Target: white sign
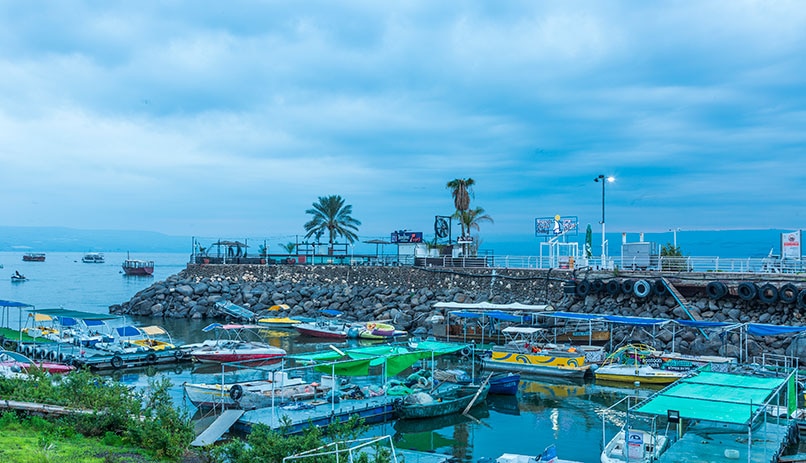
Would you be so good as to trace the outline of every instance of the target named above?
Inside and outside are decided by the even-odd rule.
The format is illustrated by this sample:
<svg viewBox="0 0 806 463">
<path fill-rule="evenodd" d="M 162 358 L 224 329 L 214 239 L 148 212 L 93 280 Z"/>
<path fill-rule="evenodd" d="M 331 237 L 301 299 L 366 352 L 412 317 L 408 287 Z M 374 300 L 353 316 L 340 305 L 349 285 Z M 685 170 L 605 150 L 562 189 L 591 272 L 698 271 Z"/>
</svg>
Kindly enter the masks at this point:
<svg viewBox="0 0 806 463">
<path fill-rule="evenodd" d="M 642 432 L 628 431 L 627 435 L 628 435 L 627 441 L 628 449 L 628 460 L 644 461 L 644 437 Z"/>
<path fill-rule="evenodd" d="M 802 255 L 801 245 L 802 239 L 801 232 L 799 229 L 798 231 L 781 234 L 781 254 L 783 259 L 793 259 L 800 260 Z"/>
</svg>

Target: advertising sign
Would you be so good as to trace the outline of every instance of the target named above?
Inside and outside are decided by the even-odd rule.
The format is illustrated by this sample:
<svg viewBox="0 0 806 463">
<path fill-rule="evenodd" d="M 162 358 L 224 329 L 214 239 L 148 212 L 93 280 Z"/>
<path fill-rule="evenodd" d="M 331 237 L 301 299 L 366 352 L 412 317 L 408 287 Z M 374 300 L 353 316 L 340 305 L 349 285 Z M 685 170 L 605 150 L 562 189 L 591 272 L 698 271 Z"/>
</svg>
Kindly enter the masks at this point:
<svg viewBox="0 0 806 463">
<path fill-rule="evenodd" d="M 644 437 L 642 432 L 628 431 L 627 434 L 628 456 L 628 460 L 644 461 L 644 444 L 643 437 Z"/>
<path fill-rule="evenodd" d="M 573 234 L 578 234 L 578 218 L 575 216 L 568 216 L 564 217 L 559 215 L 552 217 L 535 218 L 535 236 L 556 236 L 564 233 L 568 235 Z"/>
<path fill-rule="evenodd" d="M 396 231 L 391 234 L 391 242 L 394 244 L 419 243 L 421 243 L 423 238 L 423 232 L 411 232 L 402 230 L 400 231 Z"/>
<path fill-rule="evenodd" d="M 802 255 L 801 243 L 802 241 L 802 234 L 800 230 L 781 234 L 781 254 L 783 259 L 795 259 L 800 260 Z"/>
</svg>

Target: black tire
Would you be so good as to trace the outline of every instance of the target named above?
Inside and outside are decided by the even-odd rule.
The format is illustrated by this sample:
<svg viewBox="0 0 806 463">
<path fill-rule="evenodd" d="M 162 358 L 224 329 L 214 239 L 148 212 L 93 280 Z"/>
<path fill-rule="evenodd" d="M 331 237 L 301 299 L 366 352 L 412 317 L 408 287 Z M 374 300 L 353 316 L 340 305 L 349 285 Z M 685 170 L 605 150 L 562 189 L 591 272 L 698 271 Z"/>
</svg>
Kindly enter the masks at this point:
<svg viewBox="0 0 806 463">
<path fill-rule="evenodd" d="M 710 299 L 714 300 L 718 300 L 725 296 L 728 291 L 726 286 L 723 282 L 717 281 L 712 281 L 707 284 L 706 289 L 706 293 Z"/>
<path fill-rule="evenodd" d="M 238 401 L 243 395 L 243 389 L 241 385 L 236 384 L 232 386 L 231 385 L 229 393 L 230 397 L 233 401 Z"/>
<path fill-rule="evenodd" d="M 806 289 L 802 289 L 798 294 L 797 300 L 797 304 L 800 309 L 802 309 L 806 310 Z"/>
<path fill-rule="evenodd" d="M 775 286 L 770 283 L 767 283 L 758 288 L 758 294 L 757 296 L 760 301 L 767 304 L 773 304 L 777 302 L 779 298 L 779 294 L 778 290 Z"/>
<path fill-rule="evenodd" d="M 605 289 L 605 284 L 603 280 L 593 280 L 591 283 L 591 292 L 597 294 L 602 293 Z"/>
<path fill-rule="evenodd" d="M 619 281 L 617 280 L 611 280 L 607 282 L 606 287 L 607 292 L 612 296 L 614 296 L 618 295 L 621 291 L 621 285 Z"/>
<path fill-rule="evenodd" d="M 625 279 L 621 284 L 621 289 L 624 294 L 632 294 L 634 290 L 635 281 L 631 279 Z"/>
<path fill-rule="evenodd" d="M 654 294 L 658 296 L 664 296 L 668 294 L 669 292 L 667 287 L 662 279 L 657 279 L 655 282 L 653 290 Z"/>
<path fill-rule="evenodd" d="M 751 301 L 757 297 L 758 293 L 758 287 L 754 283 L 748 282 L 743 282 L 738 285 L 737 289 L 737 293 L 740 298 L 746 301 Z"/>
<path fill-rule="evenodd" d="M 577 282 L 575 290 L 577 296 L 583 297 L 587 296 L 590 292 L 591 288 L 591 283 L 586 280 L 582 280 L 584 281 Z"/>
<path fill-rule="evenodd" d="M 14 342 L 8 339 L 4 339 L 2 344 L 3 348 L 10 351 L 14 350 Z"/>
<path fill-rule="evenodd" d="M 177 360 L 180 360 L 184 358 L 185 356 L 185 352 L 181 349 L 177 349 L 174 351 L 174 355 Z"/>
<path fill-rule="evenodd" d="M 117 355 L 113 356 L 110 362 L 111 366 L 115 369 L 119 369 L 123 367 L 124 363 L 123 359 L 120 356 Z"/>
<path fill-rule="evenodd" d="M 798 287 L 791 283 L 786 283 L 779 288 L 779 295 L 781 302 L 787 303 L 789 304 L 797 302 L 799 292 Z"/>
<path fill-rule="evenodd" d="M 157 355 L 154 353 L 152 352 L 148 354 L 146 358 L 147 363 L 151 364 L 156 363 L 157 359 Z"/>
<path fill-rule="evenodd" d="M 649 281 L 641 279 L 635 282 L 633 286 L 633 291 L 636 296 L 640 298 L 645 298 L 652 294 L 652 285 Z"/>
<path fill-rule="evenodd" d="M 462 348 L 459 353 L 461 357 L 468 357 L 471 355 L 472 351 L 470 347 L 468 346 L 466 346 Z"/>
</svg>

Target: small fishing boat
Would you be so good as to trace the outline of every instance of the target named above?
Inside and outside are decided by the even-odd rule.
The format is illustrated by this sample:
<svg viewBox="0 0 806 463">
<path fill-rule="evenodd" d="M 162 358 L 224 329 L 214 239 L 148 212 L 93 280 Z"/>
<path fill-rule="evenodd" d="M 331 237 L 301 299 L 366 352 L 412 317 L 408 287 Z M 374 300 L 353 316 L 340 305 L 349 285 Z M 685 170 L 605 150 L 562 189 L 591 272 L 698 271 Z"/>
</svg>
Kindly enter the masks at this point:
<svg viewBox="0 0 806 463">
<path fill-rule="evenodd" d="M 105 263 L 105 258 L 103 253 L 97 252 L 90 252 L 85 254 L 82 258 L 82 263 Z"/>
<path fill-rule="evenodd" d="M 279 360 L 287 354 L 285 350 L 261 341 L 246 339 L 249 334 L 256 339 L 261 339 L 255 331 L 261 327 L 257 325 L 251 325 L 233 324 L 223 325 L 219 323 L 214 323 L 201 330 L 205 332 L 215 331 L 217 335 L 215 339 L 183 346 L 183 350 L 194 359 L 201 362 L 235 362 L 253 360 Z"/>
<path fill-rule="evenodd" d="M 544 449 L 543 453 L 537 456 L 516 454 L 507 453 L 503 454 L 495 460 L 495 463 L 582 463 L 576 461 L 560 459 L 557 456 L 556 446 L 552 444 Z"/>
<path fill-rule="evenodd" d="M 2 350 L 0 347 L 0 367 L 8 369 L 15 372 L 27 372 L 33 369 L 40 369 L 52 374 L 65 374 L 76 369 L 74 366 L 56 362 L 36 362 L 25 356 L 19 353 Z"/>
<path fill-rule="evenodd" d="M 41 253 L 29 252 L 30 253 L 26 253 L 22 256 L 22 260 L 26 262 L 44 262 L 46 258 L 46 254 L 45 253 Z"/>
<path fill-rule="evenodd" d="M 613 363 L 600 366 L 594 373 L 596 380 L 633 383 L 637 382 L 645 384 L 670 384 L 688 375 L 684 372 L 670 371 L 657 369 L 648 365 L 630 365 Z"/>
<path fill-rule="evenodd" d="M 489 380 L 490 388 L 489 394 L 502 395 L 516 395 L 518 391 L 518 387 L 520 382 L 520 374 L 509 372 L 501 372 L 492 375 Z"/>
<path fill-rule="evenodd" d="M 671 357 L 667 356 L 666 362 L 662 353 L 644 344 L 628 344 L 616 350 L 607 357 L 600 367 L 595 370 L 594 375 L 597 380 L 632 383 L 637 381 L 646 384 L 670 384 L 686 376 L 693 370 L 706 363 L 695 363 L 696 356 L 689 356 L 684 363 L 680 361 L 681 356 Z M 686 368 L 681 367 L 686 364 Z"/>
<path fill-rule="evenodd" d="M 563 348 L 541 344 L 540 339 L 543 332 L 543 328 L 529 327 L 514 327 L 503 328 L 502 333 L 508 342 L 502 346 L 493 346 L 489 356 L 482 359 L 483 368 L 501 370 L 547 376 L 582 379 L 590 369 L 590 365 L 586 361 L 585 355 L 573 347 Z"/>
<path fill-rule="evenodd" d="M 402 419 L 417 419 L 437 417 L 461 412 L 469 406 L 480 404 L 486 399 L 490 386 L 486 382 L 482 385 L 461 385 L 450 383 L 442 383 L 429 393 L 425 392 L 417 392 L 394 401 L 394 408 L 397 416 Z"/>
<path fill-rule="evenodd" d="M 309 382 L 297 377 L 290 377 L 287 372 L 274 371 L 269 379 L 239 382 L 226 384 L 216 383 L 187 383 L 183 384 L 186 395 L 191 403 L 198 408 L 206 409 L 219 408 L 237 408 L 246 410 L 280 405 L 301 400 L 306 400 L 324 396 L 333 388 L 332 376 L 323 375 L 320 382 Z"/>
<path fill-rule="evenodd" d="M 621 430 L 607 443 L 601 454 L 600 459 L 601 463 L 621 463 L 625 462 L 646 463 L 656 461 L 666 449 L 668 445 L 668 441 L 667 437 L 663 435 L 659 435 L 636 429 L 629 429 L 627 435 L 627 439 L 625 439 L 625 431 Z"/>
<path fill-rule="evenodd" d="M 154 268 L 154 261 L 139 260 L 131 259 L 126 259 L 122 264 L 122 269 L 126 275 L 139 276 L 149 276 L 153 274 Z"/>
</svg>

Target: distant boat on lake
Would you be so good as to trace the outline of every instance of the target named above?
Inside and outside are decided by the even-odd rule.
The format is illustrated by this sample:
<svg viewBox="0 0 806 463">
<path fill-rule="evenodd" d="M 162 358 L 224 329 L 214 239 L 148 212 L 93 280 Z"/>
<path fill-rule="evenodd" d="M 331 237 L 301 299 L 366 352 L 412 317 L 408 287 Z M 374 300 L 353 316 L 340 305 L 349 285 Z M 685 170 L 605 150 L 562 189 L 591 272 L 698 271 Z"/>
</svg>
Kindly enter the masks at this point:
<svg viewBox="0 0 806 463">
<path fill-rule="evenodd" d="M 30 252 L 32 253 L 27 253 L 23 255 L 22 260 L 28 262 L 44 262 L 46 258 L 46 254 L 44 253 L 36 253 Z"/>
<path fill-rule="evenodd" d="M 154 268 L 154 262 L 150 261 L 130 259 L 126 259 L 121 266 L 123 270 L 126 275 L 143 276 L 149 276 L 153 274 Z"/>
<path fill-rule="evenodd" d="M 94 252 L 90 252 L 85 254 L 82 258 L 82 262 L 87 263 L 105 263 L 104 253 Z"/>
</svg>

